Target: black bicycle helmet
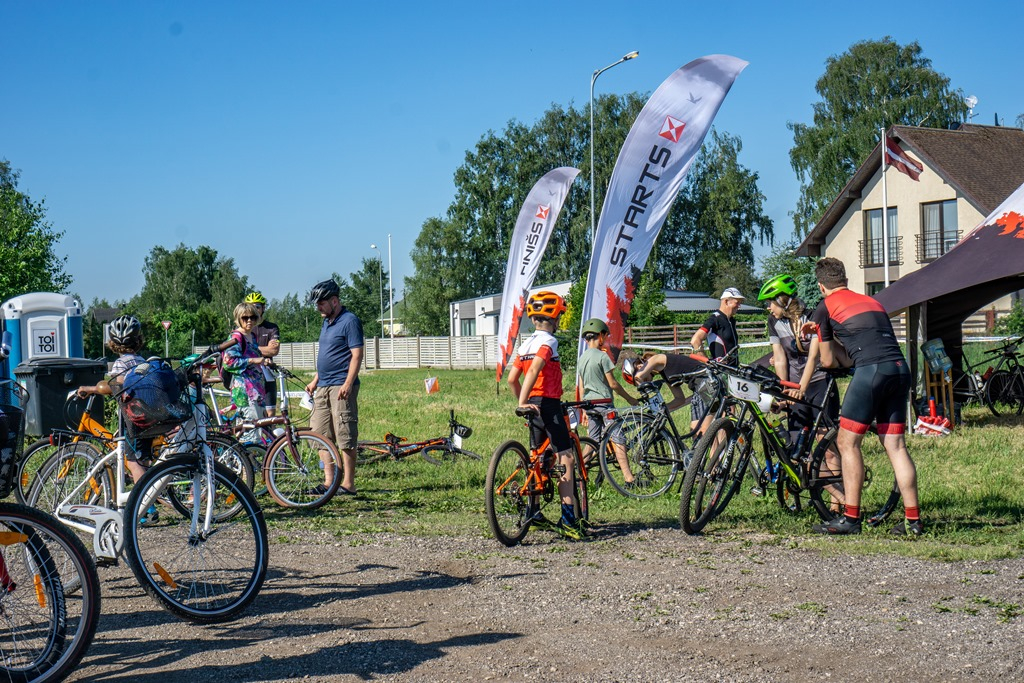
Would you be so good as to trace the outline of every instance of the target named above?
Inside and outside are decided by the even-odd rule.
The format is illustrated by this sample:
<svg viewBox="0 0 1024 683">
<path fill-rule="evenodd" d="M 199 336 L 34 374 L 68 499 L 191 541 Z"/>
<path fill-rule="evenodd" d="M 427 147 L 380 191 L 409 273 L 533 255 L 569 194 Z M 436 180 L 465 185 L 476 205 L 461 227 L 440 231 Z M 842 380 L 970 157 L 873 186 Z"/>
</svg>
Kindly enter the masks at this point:
<svg viewBox="0 0 1024 683">
<path fill-rule="evenodd" d="M 327 299 L 340 295 L 340 289 L 338 285 L 332 278 L 318 283 L 311 289 L 309 296 L 309 303 L 314 304 Z"/>
<path fill-rule="evenodd" d="M 142 333 L 141 323 L 138 319 L 130 315 L 121 315 L 113 320 L 109 325 L 109 337 L 112 342 L 124 346 L 132 346 L 141 341 Z"/>
</svg>

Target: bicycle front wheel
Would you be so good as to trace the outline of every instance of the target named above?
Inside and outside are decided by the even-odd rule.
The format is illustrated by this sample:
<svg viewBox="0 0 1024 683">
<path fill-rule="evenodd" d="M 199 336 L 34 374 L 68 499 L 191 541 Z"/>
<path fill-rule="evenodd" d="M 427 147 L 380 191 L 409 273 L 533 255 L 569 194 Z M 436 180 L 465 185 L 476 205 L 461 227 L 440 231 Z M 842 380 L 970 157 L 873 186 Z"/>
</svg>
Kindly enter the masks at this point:
<svg viewBox="0 0 1024 683">
<path fill-rule="evenodd" d="M 624 411 L 618 421 L 625 444 L 616 445 L 610 439 L 613 432 L 614 423 L 602 441 L 599 451 L 600 464 L 604 476 L 622 496 L 639 499 L 654 498 L 666 492 L 674 483 L 679 472 L 680 455 L 677 443 L 666 429 L 653 430 L 654 420 L 650 413 Z"/>
<path fill-rule="evenodd" d="M 200 458 L 186 457 L 172 459 L 153 467 L 133 488 L 124 514 L 125 559 L 145 591 L 167 610 L 180 618 L 198 623 L 216 623 L 234 618 L 255 599 L 266 577 L 268 562 L 268 533 L 262 510 L 251 492 L 234 473 L 218 463 L 214 465 L 212 492 L 207 484 L 207 469 Z M 190 481 L 192 490 L 199 492 L 193 505 L 199 510 L 186 519 L 176 515 L 153 515 L 155 505 L 171 483 Z M 212 494 L 216 500 L 237 500 L 242 510 L 230 521 L 219 519 L 215 513 L 206 525 L 207 501 Z"/>
<path fill-rule="evenodd" d="M 540 514 L 544 498 L 530 494 L 528 487 L 533 485 L 530 475 L 530 457 L 524 446 L 516 441 L 508 441 L 498 447 L 491 458 L 485 482 L 485 505 L 489 526 L 496 539 L 504 545 L 509 547 L 519 544 L 526 535 L 534 518 Z"/>
<path fill-rule="evenodd" d="M 263 478 L 271 496 L 279 505 L 290 508 L 315 509 L 327 503 L 336 493 L 341 481 L 342 465 L 337 449 L 327 438 L 311 430 L 291 430 L 271 445 L 264 463 Z M 325 470 L 328 466 L 333 468 L 334 474 L 329 485 L 325 483 Z"/>
<path fill-rule="evenodd" d="M 95 636 L 100 612 L 100 585 L 95 566 L 80 540 L 52 516 L 26 506 L 0 503 L 0 567 L 4 569 L 0 594 L 0 612 L 2 616 L 0 632 L 0 677 L 10 681 L 43 683 L 62 680 L 77 666 Z M 66 587 L 73 582 L 77 587 L 73 592 Z"/>
<path fill-rule="evenodd" d="M 722 417 L 713 422 L 695 447 L 693 458 L 686 472 L 681 492 L 680 509 L 680 520 L 682 528 L 690 535 L 700 533 L 708 523 L 723 511 L 739 486 L 744 475 L 752 446 L 749 438 L 737 429 L 736 423 L 729 417 Z"/>
<path fill-rule="evenodd" d="M 481 460 L 481 456 L 473 452 L 457 447 L 452 444 L 447 445 L 433 446 L 426 447 L 421 453 L 424 459 L 434 465 L 439 465 L 453 463 L 458 460 Z"/>
</svg>

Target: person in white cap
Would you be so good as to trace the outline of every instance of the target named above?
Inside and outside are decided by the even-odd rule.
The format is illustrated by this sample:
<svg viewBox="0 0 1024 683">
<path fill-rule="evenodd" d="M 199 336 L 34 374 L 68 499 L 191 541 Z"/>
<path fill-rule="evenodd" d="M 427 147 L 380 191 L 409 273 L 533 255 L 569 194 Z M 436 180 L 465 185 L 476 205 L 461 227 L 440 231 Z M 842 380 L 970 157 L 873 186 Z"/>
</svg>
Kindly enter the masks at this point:
<svg viewBox="0 0 1024 683">
<path fill-rule="evenodd" d="M 738 363 L 738 336 L 734 318 L 735 314 L 745 297 L 735 287 L 728 287 L 722 293 L 720 299 L 720 307 L 710 315 L 704 323 L 693 335 L 691 343 L 694 353 L 704 353 L 703 348 L 706 339 L 708 344 L 710 357 L 716 359 L 722 359 L 734 365 Z"/>
<path fill-rule="evenodd" d="M 745 297 L 735 287 L 728 287 L 721 293 L 719 309 L 713 312 L 691 338 L 691 346 L 695 354 L 701 354 L 736 365 L 739 361 L 738 336 L 734 316 Z M 708 414 L 710 406 L 705 406 L 696 392 L 691 407 L 691 418 L 694 424 L 698 421 L 702 422 L 701 433 L 705 432 L 710 425 L 713 415 Z M 709 350 L 706 355 L 703 347 L 706 340 Z"/>
</svg>

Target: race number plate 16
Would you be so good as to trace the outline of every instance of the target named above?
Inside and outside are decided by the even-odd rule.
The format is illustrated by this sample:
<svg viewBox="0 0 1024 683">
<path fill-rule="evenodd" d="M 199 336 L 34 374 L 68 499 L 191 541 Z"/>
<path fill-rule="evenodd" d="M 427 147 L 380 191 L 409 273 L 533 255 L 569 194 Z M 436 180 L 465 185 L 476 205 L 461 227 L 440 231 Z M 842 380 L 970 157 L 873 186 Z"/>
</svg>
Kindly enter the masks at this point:
<svg viewBox="0 0 1024 683">
<path fill-rule="evenodd" d="M 737 376 L 728 375 L 728 387 L 731 395 L 741 400 L 758 401 L 761 393 L 760 385 L 756 383 Z"/>
</svg>

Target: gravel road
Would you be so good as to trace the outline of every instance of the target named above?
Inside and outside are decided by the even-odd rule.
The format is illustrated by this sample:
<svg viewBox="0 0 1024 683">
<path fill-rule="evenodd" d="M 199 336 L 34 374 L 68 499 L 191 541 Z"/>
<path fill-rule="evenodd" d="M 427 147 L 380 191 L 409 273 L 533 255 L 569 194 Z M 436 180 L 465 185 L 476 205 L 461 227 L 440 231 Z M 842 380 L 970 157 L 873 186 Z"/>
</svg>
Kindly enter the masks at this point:
<svg viewBox="0 0 1024 683">
<path fill-rule="evenodd" d="M 316 534 L 271 546 L 271 572 L 262 594 L 241 619 L 225 625 L 195 626 L 178 621 L 147 598 L 124 566 L 103 570 L 104 614 L 94 643 L 73 680 L 150 682 L 179 681 L 379 680 L 396 681 L 959 681 L 1024 680 L 1024 560 L 954 563 L 912 560 L 893 555 L 864 557 L 842 554 L 842 539 L 836 539 L 835 554 L 803 550 L 798 539 L 736 534 L 689 538 L 678 530 L 604 527 L 586 542 L 568 543 L 547 532 L 531 532 L 523 546 L 507 550 L 486 537 L 428 538 L 380 534 L 342 539 Z"/>
</svg>

